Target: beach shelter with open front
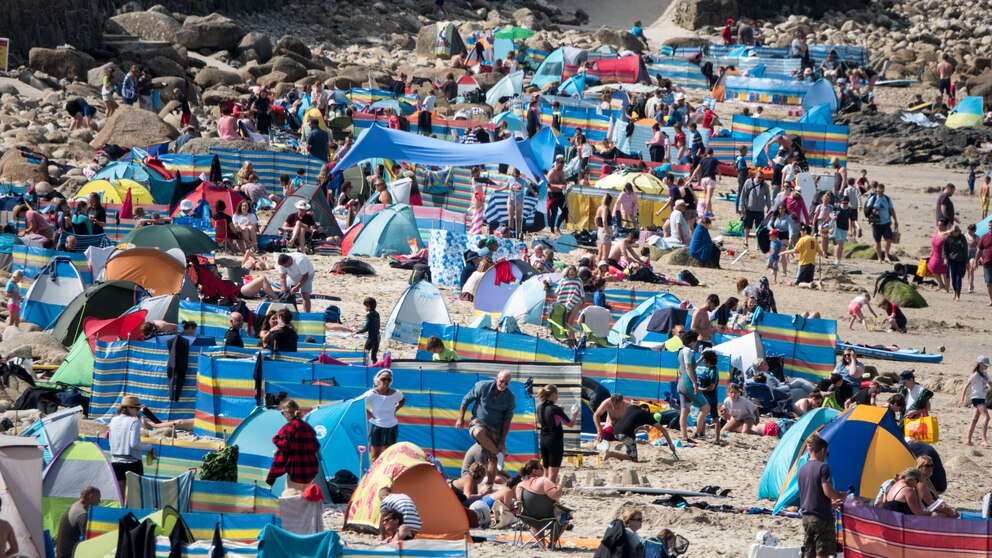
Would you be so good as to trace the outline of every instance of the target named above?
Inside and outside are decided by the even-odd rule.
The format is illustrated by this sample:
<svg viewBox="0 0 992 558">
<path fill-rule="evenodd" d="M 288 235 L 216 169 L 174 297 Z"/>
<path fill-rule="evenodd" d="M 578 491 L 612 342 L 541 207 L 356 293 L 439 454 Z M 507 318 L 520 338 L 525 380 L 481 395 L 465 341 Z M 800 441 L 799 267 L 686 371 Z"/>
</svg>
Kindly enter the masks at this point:
<svg viewBox="0 0 992 558">
<path fill-rule="evenodd" d="M 145 248 L 141 247 L 116 252 L 108 259 L 104 269 L 104 276 L 106 280 L 125 280 L 141 285 L 151 296 L 172 295 L 180 292 L 186 272 L 185 264 L 166 252 L 153 248 Z"/>
<path fill-rule="evenodd" d="M 412 499 L 422 519 L 423 527 L 417 538 L 450 539 L 464 539 L 467 535 L 469 527 L 466 511 L 435 466 L 428 458 L 423 449 L 409 442 L 400 442 L 386 449 L 363 477 L 351 498 L 345 511 L 344 527 L 371 533 L 378 532 L 380 503 L 379 490 L 384 487 L 391 487 L 393 492 L 407 495 Z"/>
<path fill-rule="evenodd" d="M 480 281 L 474 299 L 474 306 L 477 311 L 501 315 L 512 293 L 524 282 L 538 273 L 528 262 L 514 259 L 499 262 L 486 272 Z M 512 275 L 512 281 L 506 281 L 501 279 L 509 279 Z"/>
<path fill-rule="evenodd" d="M 25 296 L 22 317 L 24 321 L 38 325 L 44 330 L 49 329 L 59 315 L 70 303 L 73 299 L 84 292 L 84 285 L 80 274 L 68 256 L 56 256 L 41 270 Z"/>
<path fill-rule="evenodd" d="M 802 452 L 809 437 L 825 425 L 837 418 L 839 411 L 829 408 L 817 408 L 805 414 L 791 426 L 779 441 L 768 460 L 760 481 L 758 495 L 759 499 L 777 499 L 793 464 Z"/>
<path fill-rule="evenodd" d="M 588 58 L 588 52 L 583 49 L 573 47 L 563 46 L 553 51 L 547 55 L 535 72 L 530 84 L 539 88 L 543 87 L 553 82 L 561 83 L 565 80 L 576 74 L 580 66 L 584 64 Z"/>
<path fill-rule="evenodd" d="M 325 478 L 330 479 L 340 470 L 348 470 L 358 478 L 370 467 L 368 454 L 358 452 L 358 447 L 366 445 L 368 441 L 368 424 L 364 399 L 358 398 L 320 406 L 313 409 L 306 415 L 305 421 L 314 427 L 320 447 L 319 457 Z"/>
<path fill-rule="evenodd" d="M 874 498 L 883 482 L 893 478 L 895 474 L 915 465 L 915 459 L 906 445 L 902 431 L 897 424 L 894 416 L 888 408 L 869 405 L 857 405 L 847 409 L 834 420 L 819 430 L 819 436 L 828 442 L 830 449 L 827 459 L 833 478 L 833 487 L 842 491 L 852 487 L 858 496 L 864 498 Z M 782 485 L 773 513 L 799 502 L 797 475 L 799 468 L 808 461 L 808 450 L 803 449 L 793 463 Z"/>
<path fill-rule="evenodd" d="M 154 204 L 154 199 L 149 190 L 134 180 L 126 179 L 119 179 L 112 182 L 105 180 L 96 180 L 88 182 L 76 193 L 76 198 L 86 198 L 93 193 L 97 193 L 101 198 L 102 203 L 106 204 L 113 203 L 122 205 L 130 189 L 133 203 L 138 205 L 145 204 Z"/>
<path fill-rule="evenodd" d="M 331 208 L 327 200 L 326 189 L 318 187 L 314 184 L 304 184 L 299 188 L 294 190 L 291 194 L 280 200 L 268 222 L 262 230 L 260 236 L 272 238 L 280 236 L 279 227 L 285 223 L 287 217 L 297 211 L 296 204 L 300 201 L 307 201 L 311 207 L 309 211 L 313 214 L 315 222 L 324 229 L 326 236 L 344 236 L 337 221 L 333 216 Z"/>
<path fill-rule="evenodd" d="M 0 490 L 3 500 L 0 518 L 10 524 L 17 541 L 21 556 L 28 558 L 36 558 L 45 556 L 45 538 L 42 517 L 42 450 L 37 441 L 29 437 L 1 435 L 0 440 Z"/>
<path fill-rule="evenodd" d="M 677 308 L 682 302 L 672 293 L 660 293 L 641 302 L 638 306 L 622 315 L 613 326 L 608 337 L 609 342 L 613 344 L 620 344 L 631 335 L 641 322 L 652 318 L 656 311 L 666 309 Z"/>
<path fill-rule="evenodd" d="M 71 386 L 88 388 L 92 385 L 95 362 L 93 353 L 87 340 L 85 334 L 81 333 L 73 344 L 65 358 L 51 378 L 51 382 L 57 384 L 63 384 Z"/>
<path fill-rule="evenodd" d="M 409 254 L 414 245 L 419 250 L 423 245 L 413 208 L 405 204 L 394 204 L 374 214 L 355 236 L 347 255 L 379 257 L 385 255 Z"/>
<path fill-rule="evenodd" d="M 833 84 L 827 79 L 821 78 L 815 82 L 807 92 L 803 98 L 802 103 L 803 110 L 807 112 L 812 110 L 817 106 L 825 104 L 829 106 L 831 113 L 836 112 L 839 106 L 839 101 Z"/>
<path fill-rule="evenodd" d="M 200 201 L 206 201 L 210 209 L 212 215 L 217 201 L 223 201 L 226 206 L 226 214 L 233 215 L 237 208 L 238 203 L 245 198 L 241 193 L 225 187 L 208 182 L 203 182 L 197 186 L 195 190 L 186 195 L 182 200 L 189 200 L 195 208 Z M 177 203 L 172 214 L 173 218 L 179 216 L 181 209 Z"/>
<path fill-rule="evenodd" d="M 88 288 L 72 300 L 58 317 L 52 327 L 55 338 L 68 347 L 83 331 L 83 321 L 88 317 L 103 319 L 116 318 L 147 296 L 147 292 L 140 286 L 129 281 L 115 280 L 96 284 Z"/>
<path fill-rule="evenodd" d="M 961 100 L 950 112 L 946 120 L 946 126 L 949 128 L 974 127 L 982 126 L 983 122 L 983 98 L 980 96 L 970 96 Z"/>
<path fill-rule="evenodd" d="M 502 310 L 502 317 L 513 317 L 519 324 L 528 323 L 534 325 L 542 325 L 547 292 L 545 282 L 555 285 L 563 278 L 559 273 L 548 273 L 534 276 L 526 280 L 510 294 Z"/>
<path fill-rule="evenodd" d="M 45 467 L 58 456 L 61 452 L 75 441 L 79 433 L 79 423 L 83 410 L 80 406 L 62 409 L 56 412 L 49 414 L 34 422 L 19 435 L 34 438 L 43 448 L 43 460 Z"/>
<path fill-rule="evenodd" d="M 74 502 L 78 501 L 81 488 L 88 485 L 98 488 L 101 493 L 101 505 L 112 507 L 121 507 L 122 499 L 114 471 L 110 462 L 96 443 L 77 440 L 65 448 L 44 470 L 42 484 L 43 508 L 43 526 L 56 537 L 62 516 Z"/>
<path fill-rule="evenodd" d="M 435 324 L 451 325 L 452 323 L 444 297 L 435 285 L 428 281 L 421 280 L 408 287 L 399 297 L 387 319 L 384 333 L 385 338 L 397 340 L 403 343 L 416 345 L 420 340 L 421 324 L 425 322 Z"/>
<path fill-rule="evenodd" d="M 496 106 L 501 100 L 512 98 L 521 94 L 523 87 L 524 71 L 517 71 L 506 75 L 486 92 L 486 104 L 492 107 Z"/>
</svg>

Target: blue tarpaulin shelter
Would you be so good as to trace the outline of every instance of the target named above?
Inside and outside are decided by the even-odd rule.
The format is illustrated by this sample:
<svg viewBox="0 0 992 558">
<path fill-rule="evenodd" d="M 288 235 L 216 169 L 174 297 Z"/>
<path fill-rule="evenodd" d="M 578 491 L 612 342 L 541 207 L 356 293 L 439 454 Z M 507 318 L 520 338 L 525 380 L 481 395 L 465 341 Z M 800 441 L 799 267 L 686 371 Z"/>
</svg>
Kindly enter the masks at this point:
<svg viewBox="0 0 992 558">
<path fill-rule="evenodd" d="M 828 104 L 832 112 L 837 110 L 839 103 L 833 84 L 828 80 L 822 78 L 815 82 L 803 98 L 802 105 L 804 111 L 810 111 L 822 104 Z"/>
<path fill-rule="evenodd" d="M 983 112 L 982 97 L 978 96 L 969 96 L 959 102 L 950 113 L 946 121 L 946 126 L 950 128 L 971 127 L 977 127 L 982 125 L 983 121 Z"/>
<path fill-rule="evenodd" d="M 542 182 L 542 171 L 528 145 L 512 139 L 482 144 L 457 144 L 398 130 L 392 130 L 377 124 L 364 132 L 348 153 L 335 167 L 339 172 L 375 157 L 379 157 L 396 161 L 437 166 L 468 166 L 492 164 L 507 164 L 520 170 L 523 175 L 536 182 Z"/>
<path fill-rule="evenodd" d="M 799 121 L 800 124 L 815 124 L 828 126 L 833 125 L 833 110 L 827 102 L 814 107 L 810 110 L 806 111 Z"/>
<path fill-rule="evenodd" d="M 568 147 L 568 141 L 550 127 L 544 127 L 536 135 L 528 140 L 532 152 L 540 165 L 542 169 L 550 169 L 557 155 L 564 155 L 566 147 Z"/>
<path fill-rule="evenodd" d="M 486 94 L 486 105 L 495 106 L 501 98 L 508 97 L 514 97 L 522 92 L 524 72 L 520 71 L 516 71 L 507 75 L 494 85 Z"/>
<path fill-rule="evenodd" d="M 784 129 L 774 127 L 758 135 L 752 142 L 752 163 L 754 167 L 771 167 L 771 162 L 769 157 L 774 157 L 778 150 L 779 145 L 772 145 L 766 155 L 765 150 L 766 145 L 778 136 L 785 135 Z"/>
</svg>

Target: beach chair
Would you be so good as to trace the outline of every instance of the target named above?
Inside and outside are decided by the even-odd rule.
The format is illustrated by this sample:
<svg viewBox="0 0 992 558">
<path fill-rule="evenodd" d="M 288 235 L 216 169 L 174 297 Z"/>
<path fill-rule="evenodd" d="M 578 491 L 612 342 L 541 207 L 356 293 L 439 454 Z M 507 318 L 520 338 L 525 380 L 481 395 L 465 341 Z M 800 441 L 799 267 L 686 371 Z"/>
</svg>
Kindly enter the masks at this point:
<svg viewBox="0 0 992 558">
<path fill-rule="evenodd" d="M 522 496 L 519 504 L 520 508 L 517 514 L 517 522 L 514 526 L 514 545 L 522 547 L 533 545 L 552 550 L 560 547 L 560 536 L 564 532 L 570 510 L 560 505 L 545 494 L 536 494 L 522 488 Z"/>
<path fill-rule="evenodd" d="M 238 249 L 238 240 L 229 236 L 229 232 L 226 225 L 226 222 L 213 219 L 211 219 L 215 232 L 215 240 L 221 248 L 231 253 L 237 253 Z"/>
<path fill-rule="evenodd" d="M 757 382 L 747 382 L 745 385 L 746 396 L 758 404 L 761 411 L 776 417 L 788 416 L 791 412 L 791 399 L 776 399 L 774 391 L 770 387 L 765 384 Z"/>
<path fill-rule="evenodd" d="M 551 307 L 548 318 L 549 327 L 552 337 L 558 341 L 567 344 L 571 346 L 575 344 L 574 338 L 570 337 L 569 333 L 574 331 L 572 327 L 567 324 L 567 312 L 562 304 L 555 302 Z"/>
</svg>

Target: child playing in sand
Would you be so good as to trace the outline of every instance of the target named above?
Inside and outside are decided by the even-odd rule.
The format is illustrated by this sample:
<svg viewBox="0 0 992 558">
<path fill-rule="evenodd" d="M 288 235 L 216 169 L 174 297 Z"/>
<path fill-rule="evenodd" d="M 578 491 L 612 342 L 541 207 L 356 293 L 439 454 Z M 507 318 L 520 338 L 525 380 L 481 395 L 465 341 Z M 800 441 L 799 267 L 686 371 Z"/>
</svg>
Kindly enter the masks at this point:
<svg viewBox="0 0 992 558">
<path fill-rule="evenodd" d="M 908 320 L 896 304 L 884 298 L 878 305 L 887 313 L 887 322 L 889 326 L 888 332 L 896 332 L 905 333 Z"/>
<path fill-rule="evenodd" d="M 18 284 L 23 278 L 23 273 L 20 269 L 13 272 L 5 287 L 8 313 L 7 325 L 17 327 L 20 321 L 20 305 L 22 298 L 19 289 Z"/>
<path fill-rule="evenodd" d="M 867 321 L 863 313 L 863 308 L 867 307 L 875 319 L 879 317 L 869 303 L 869 296 L 866 290 L 849 302 L 848 312 L 851 317 L 850 320 L 849 329 L 853 329 L 854 321 L 860 321 L 864 327 L 865 331 L 869 331 Z"/>
<path fill-rule="evenodd" d="M 770 247 L 767 258 L 767 263 L 766 268 L 772 270 L 773 282 L 777 284 L 778 271 L 781 251 L 783 246 L 777 230 L 771 229 L 769 232 Z"/>
</svg>

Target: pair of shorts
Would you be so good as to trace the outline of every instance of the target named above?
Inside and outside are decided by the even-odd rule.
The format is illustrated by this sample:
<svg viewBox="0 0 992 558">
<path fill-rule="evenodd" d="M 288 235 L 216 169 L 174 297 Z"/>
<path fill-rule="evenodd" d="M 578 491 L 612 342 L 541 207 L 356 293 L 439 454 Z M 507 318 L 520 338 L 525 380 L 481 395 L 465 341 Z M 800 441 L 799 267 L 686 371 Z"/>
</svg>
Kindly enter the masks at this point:
<svg viewBox="0 0 992 558">
<path fill-rule="evenodd" d="M 611 243 L 613 239 L 611 231 L 608 227 L 602 227 L 597 230 L 597 239 L 598 243 L 602 244 Z"/>
<path fill-rule="evenodd" d="M 638 452 L 636 442 L 636 436 L 630 437 L 623 434 L 616 434 L 615 436 L 617 441 L 621 442 L 624 448 L 625 454 L 633 461 L 638 461 Z"/>
<path fill-rule="evenodd" d="M 116 458 L 111 463 L 117 480 L 122 481 L 126 480 L 126 472 L 132 472 L 138 475 L 143 475 L 144 467 L 143 461 L 139 460 L 131 461 L 117 460 Z"/>
<path fill-rule="evenodd" d="M 813 282 L 815 275 L 815 264 L 808 264 L 806 265 L 799 266 L 796 277 L 795 281 L 798 285 L 798 283 L 809 283 Z"/>
<path fill-rule="evenodd" d="M 992 285 L 992 265 L 983 265 L 983 270 L 984 282 L 988 285 Z"/>
<path fill-rule="evenodd" d="M 499 446 L 502 433 L 496 429 L 482 422 L 478 419 L 473 419 L 469 426 L 470 433 L 477 428 L 481 428 L 483 431 L 495 446 Z"/>
<path fill-rule="evenodd" d="M 840 242 L 846 242 L 848 238 L 848 230 L 837 228 L 835 228 L 833 232 L 832 237 L 835 241 Z"/>
<path fill-rule="evenodd" d="M 313 282 L 314 274 L 312 273 L 308 275 L 307 281 L 303 285 L 300 291 L 301 293 L 310 294 L 313 292 Z M 296 286 L 296 283 L 292 281 L 287 278 L 287 283 L 291 288 Z"/>
<path fill-rule="evenodd" d="M 747 230 L 757 228 L 763 220 L 764 216 L 762 212 L 756 211 L 745 210 L 743 221 L 743 228 Z"/>
<path fill-rule="evenodd" d="M 836 555 L 836 528 L 834 519 L 827 520 L 811 515 L 803 515 L 802 522 L 804 534 L 804 557 L 827 556 L 832 556 Z"/>
<path fill-rule="evenodd" d="M 617 441 L 613 431 L 613 425 L 607 425 L 602 428 L 601 435 L 601 439 L 609 441 Z"/>
<path fill-rule="evenodd" d="M 875 242 L 879 242 L 883 239 L 888 240 L 892 240 L 892 230 L 891 223 L 881 224 L 872 224 L 872 233 Z"/>
<path fill-rule="evenodd" d="M 772 270 L 777 269 L 780 261 L 780 258 L 776 256 L 769 256 L 767 262 L 766 268 Z"/>
<path fill-rule="evenodd" d="M 938 79 L 938 89 L 939 93 L 950 95 L 951 93 L 951 79 Z"/>
<path fill-rule="evenodd" d="M 369 445 L 373 447 L 389 447 L 396 444 L 398 435 L 398 425 L 391 427 L 382 427 L 370 424 L 369 427 Z"/>
<path fill-rule="evenodd" d="M 681 408 L 688 408 L 694 405 L 701 408 L 707 404 L 706 399 L 698 392 L 693 394 L 689 394 L 679 391 L 679 397 Z"/>
<path fill-rule="evenodd" d="M 971 401 L 971 405 L 974 407 L 985 406 L 986 402 L 985 398 L 972 398 Z"/>
<path fill-rule="evenodd" d="M 20 310 L 20 305 L 17 303 L 8 303 L 7 305 L 8 313 L 19 312 Z"/>
</svg>

